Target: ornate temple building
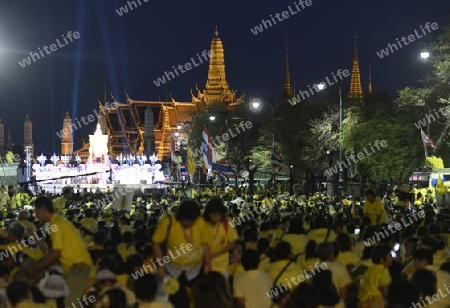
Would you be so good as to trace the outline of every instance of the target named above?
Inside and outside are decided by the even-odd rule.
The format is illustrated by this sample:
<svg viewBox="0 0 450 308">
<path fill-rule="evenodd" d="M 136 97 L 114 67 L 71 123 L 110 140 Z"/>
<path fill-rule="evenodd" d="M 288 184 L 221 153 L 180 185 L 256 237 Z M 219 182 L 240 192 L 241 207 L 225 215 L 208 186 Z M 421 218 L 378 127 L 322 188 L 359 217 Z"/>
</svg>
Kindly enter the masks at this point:
<svg viewBox="0 0 450 308">
<path fill-rule="evenodd" d="M 364 96 L 361 84 L 361 79 L 360 72 L 358 55 L 357 42 L 357 36 L 354 36 L 354 54 L 353 65 L 351 74 L 350 89 L 348 97 L 353 100 L 357 101 L 362 105 L 364 105 Z"/>
<path fill-rule="evenodd" d="M 123 154 L 139 155 L 143 153 L 149 155 L 156 151 L 159 157 L 169 157 L 171 135 L 177 130 L 180 123 L 191 123 L 194 116 L 200 112 L 206 111 L 209 106 L 223 102 L 228 110 L 232 110 L 235 106 L 244 102 L 244 96 L 237 96 L 236 91 L 231 90 L 226 79 L 226 74 L 223 44 L 216 27 L 210 49 L 212 55 L 210 59 L 207 79 L 205 89 L 201 90 L 196 86 L 197 95 L 191 91 L 192 102 L 180 102 L 171 97 L 170 101 L 137 100 L 132 98 L 125 92 L 125 102 L 118 102 L 112 93 L 113 107 L 105 102 L 98 101 L 99 106 L 98 119 L 102 133 L 109 136 L 108 151 L 113 158 Z M 89 155 L 89 143 L 84 143 L 81 149 L 75 150 L 74 154 L 80 156 L 85 162 Z M 67 142 L 63 141 L 61 146 L 67 148 Z"/>
</svg>

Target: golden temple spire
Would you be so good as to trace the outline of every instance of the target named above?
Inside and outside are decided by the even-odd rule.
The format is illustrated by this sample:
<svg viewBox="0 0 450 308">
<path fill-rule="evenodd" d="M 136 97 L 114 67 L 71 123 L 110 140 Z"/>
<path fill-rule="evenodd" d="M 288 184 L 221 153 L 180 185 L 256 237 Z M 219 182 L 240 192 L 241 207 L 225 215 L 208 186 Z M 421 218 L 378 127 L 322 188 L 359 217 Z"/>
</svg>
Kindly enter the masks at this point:
<svg viewBox="0 0 450 308">
<path fill-rule="evenodd" d="M 218 26 L 216 23 L 215 27 L 215 31 L 213 32 L 215 37 L 218 38 L 219 37 Z"/>
<path fill-rule="evenodd" d="M 372 94 L 372 67 L 373 66 L 369 65 L 369 77 L 368 90 L 368 94 Z"/>
<path fill-rule="evenodd" d="M 357 100 L 362 105 L 364 105 L 364 97 L 361 84 L 361 80 L 359 64 L 358 56 L 357 41 L 357 36 L 354 36 L 354 52 L 353 67 L 352 69 L 350 85 L 349 98 Z"/>
<path fill-rule="evenodd" d="M 215 27 L 214 36 L 212 40 L 210 49 L 211 55 L 209 62 L 208 76 L 207 80 L 205 93 L 206 99 L 206 103 L 209 105 L 218 103 L 223 101 L 223 96 L 230 93 L 229 86 L 226 80 L 225 64 L 224 57 L 224 50 L 222 42 L 218 35 L 219 33 L 216 25 Z"/>
<path fill-rule="evenodd" d="M 293 95 L 292 92 L 290 76 L 289 64 L 288 57 L 288 30 L 286 27 L 286 37 L 285 56 L 285 79 L 283 89 L 282 100 L 287 99 L 291 99 Z"/>
</svg>

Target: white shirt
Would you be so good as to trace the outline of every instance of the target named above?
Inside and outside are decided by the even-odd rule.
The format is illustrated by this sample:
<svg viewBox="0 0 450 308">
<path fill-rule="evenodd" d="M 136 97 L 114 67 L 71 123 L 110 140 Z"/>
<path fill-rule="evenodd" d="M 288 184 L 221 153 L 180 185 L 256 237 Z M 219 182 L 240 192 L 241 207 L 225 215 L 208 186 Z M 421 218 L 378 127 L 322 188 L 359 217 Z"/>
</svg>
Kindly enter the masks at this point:
<svg viewBox="0 0 450 308">
<path fill-rule="evenodd" d="M 245 298 L 245 308 L 270 308 L 272 304 L 270 297 L 265 294 L 273 287 L 273 283 L 271 277 L 266 273 L 262 271 L 258 270 L 250 270 L 239 275 L 234 278 L 233 289 L 234 287 L 234 296 L 237 298 Z"/>
<path fill-rule="evenodd" d="M 346 286 L 352 283 L 352 280 L 350 276 L 346 267 L 345 267 L 340 263 L 336 261 L 332 261 L 334 262 L 325 262 L 325 265 L 326 263 L 328 268 L 332 273 L 332 281 L 336 288 L 339 294 L 340 294 L 340 290 Z"/>
</svg>

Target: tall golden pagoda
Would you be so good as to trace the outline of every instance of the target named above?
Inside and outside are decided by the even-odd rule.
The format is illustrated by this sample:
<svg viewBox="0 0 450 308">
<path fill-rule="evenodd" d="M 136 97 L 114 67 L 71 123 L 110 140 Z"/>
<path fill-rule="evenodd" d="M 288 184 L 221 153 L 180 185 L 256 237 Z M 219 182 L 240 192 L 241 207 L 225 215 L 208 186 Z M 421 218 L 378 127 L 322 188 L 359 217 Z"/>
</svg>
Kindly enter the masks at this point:
<svg viewBox="0 0 450 308">
<path fill-rule="evenodd" d="M 364 105 L 364 95 L 362 90 L 359 63 L 358 57 L 357 40 L 357 36 L 354 36 L 354 53 L 353 66 L 351 76 L 350 87 L 349 96 L 347 96 L 351 99 L 357 100 L 362 105 Z"/>
<path fill-rule="evenodd" d="M 214 36 L 212 40 L 210 49 L 211 55 L 209 63 L 208 75 L 205 90 L 201 91 L 197 88 L 197 97 L 195 97 L 191 90 L 192 102 L 196 104 L 202 103 L 205 107 L 219 103 L 225 103 L 229 109 L 238 104 L 242 103 L 244 99 L 244 94 L 237 98 L 236 95 L 236 91 L 230 90 L 226 77 L 223 43 L 219 36 L 219 33 L 216 24 L 216 28 L 214 32 Z"/>
<path fill-rule="evenodd" d="M 283 93 L 281 99 L 282 100 L 291 99 L 293 96 L 291 85 L 290 74 L 288 56 L 288 31 L 286 27 L 286 37 L 285 56 L 285 79 L 283 89 Z"/>
<path fill-rule="evenodd" d="M 372 87 L 372 67 L 373 66 L 369 65 L 369 75 L 368 90 L 368 94 L 372 94 L 372 90 L 373 92 Z"/>
</svg>

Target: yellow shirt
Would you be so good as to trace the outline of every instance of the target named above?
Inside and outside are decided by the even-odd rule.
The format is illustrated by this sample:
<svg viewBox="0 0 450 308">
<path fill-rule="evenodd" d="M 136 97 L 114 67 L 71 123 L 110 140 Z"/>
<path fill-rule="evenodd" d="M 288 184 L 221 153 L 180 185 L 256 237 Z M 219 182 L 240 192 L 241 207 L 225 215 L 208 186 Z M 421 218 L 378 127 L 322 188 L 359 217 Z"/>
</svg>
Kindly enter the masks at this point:
<svg viewBox="0 0 450 308">
<path fill-rule="evenodd" d="M 374 202 L 369 202 L 371 201 L 366 200 L 364 204 L 364 215 L 366 215 L 370 218 L 371 222 L 371 225 L 377 225 L 377 216 L 381 216 L 382 216 L 383 208 L 382 202 L 381 202 L 380 198 L 377 197 Z M 381 222 L 381 217 L 380 218 L 380 224 Z"/>
<path fill-rule="evenodd" d="M 173 263 L 183 266 L 192 265 L 202 261 L 203 253 L 202 245 L 211 242 L 210 235 L 203 217 L 199 217 L 190 229 L 184 229 L 174 216 L 170 216 L 162 219 L 159 223 L 152 238 L 153 242 L 160 243 L 167 241 L 167 255 Z M 169 222 L 171 221 L 170 229 L 169 226 Z"/>
<path fill-rule="evenodd" d="M 260 258 L 260 263 L 259 261 L 258 268 L 256 269 L 263 271 L 268 267 L 271 262 L 270 258 L 267 255 L 263 254 L 262 254 Z"/>
<path fill-rule="evenodd" d="M 299 254 L 304 254 L 306 245 L 307 243 L 307 239 L 306 235 L 302 234 L 285 234 L 282 239 L 282 241 L 289 242 L 292 248 L 292 253 L 295 255 Z"/>
<path fill-rule="evenodd" d="M 92 232 L 97 232 L 98 228 L 98 223 L 94 218 L 90 217 L 86 217 L 79 223 L 83 226 L 82 227 Z"/>
<path fill-rule="evenodd" d="M 61 213 L 65 208 L 65 204 L 66 206 L 67 199 L 64 198 L 64 195 L 53 200 L 53 205 L 55 214 L 56 213 Z"/>
<path fill-rule="evenodd" d="M 336 238 L 336 234 L 333 230 L 329 230 L 325 228 L 320 228 L 318 229 L 313 229 L 308 232 L 307 238 L 307 242 L 311 240 L 313 240 L 318 244 L 324 242 L 334 242 Z M 328 233 L 328 238 L 327 236 Z"/>
<path fill-rule="evenodd" d="M 20 241 L 19 243 L 10 243 L 7 245 L 2 245 L 1 248 L 3 250 L 7 250 L 11 253 L 16 253 L 21 251 L 28 255 L 28 257 L 36 261 L 39 261 L 44 255 L 44 253 L 39 249 L 35 249 L 27 247 L 22 244 L 19 245 Z"/>
<path fill-rule="evenodd" d="M 228 271 L 230 277 L 232 277 L 236 276 L 245 272 L 245 270 L 242 265 L 241 262 L 239 262 L 235 263 L 229 264 Z"/>
<path fill-rule="evenodd" d="M 292 262 L 281 275 L 277 280 L 276 284 L 284 284 L 291 290 L 295 288 L 296 284 L 291 281 L 291 277 L 295 277 L 300 283 L 306 281 L 307 277 L 301 266 L 293 262 Z M 281 260 L 273 263 L 266 268 L 265 272 L 271 276 L 273 282 L 281 272 L 286 266 L 289 261 L 285 260 Z"/>
<path fill-rule="evenodd" d="M 29 195 L 26 193 L 18 193 L 12 197 L 12 208 L 21 207 L 28 204 L 30 199 Z"/>
<path fill-rule="evenodd" d="M 337 256 L 336 260 L 346 267 L 349 265 L 351 265 L 355 266 L 359 261 L 359 257 L 352 251 L 348 251 L 344 252 L 339 252 L 338 256 Z"/>
<path fill-rule="evenodd" d="M 51 230 L 50 235 L 52 243 L 52 249 L 61 251 L 60 261 L 65 273 L 74 265 L 80 263 L 84 263 L 87 265 L 92 266 L 92 260 L 85 244 L 82 238 L 75 227 L 68 221 L 58 215 L 54 214 L 50 221 L 50 226 L 49 230 Z"/>
<path fill-rule="evenodd" d="M 367 301 L 373 297 L 383 297 L 382 289 L 387 285 L 391 283 L 391 277 L 387 267 L 386 269 L 382 264 L 375 264 L 367 269 L 362 278 L 359 293 L 359 297 L 361 304 Z"/>
<path fill-rule="evenodd" d="M 306 259 L 306 255 L 301 255 L 298 260 L 298 264 L 304 269 L 308 271 L 310 271 L 310 269 L 314 268 L 314 267 L 317 262 L 321 262 L 319 258 L 312 258 Z"/>
<path fill-rule="evenodd" d="M 232 243 L 238 240 L 238 236 L 236 230 L 227 224 L 227 229 L 222 222 L 214 225 L 207 223 L 206 224 L 208 231 L 207 231 L 211 236 L 211 241 L 209 242 L 209 246 L 211 254 L 213 254 L 221 250 L 231 243 Z M 228 270 L 229 258 L 229 252 L 226 252 L 212 259 L 212 270 L 219 272 L 224 272 Z"/>
</svg>

